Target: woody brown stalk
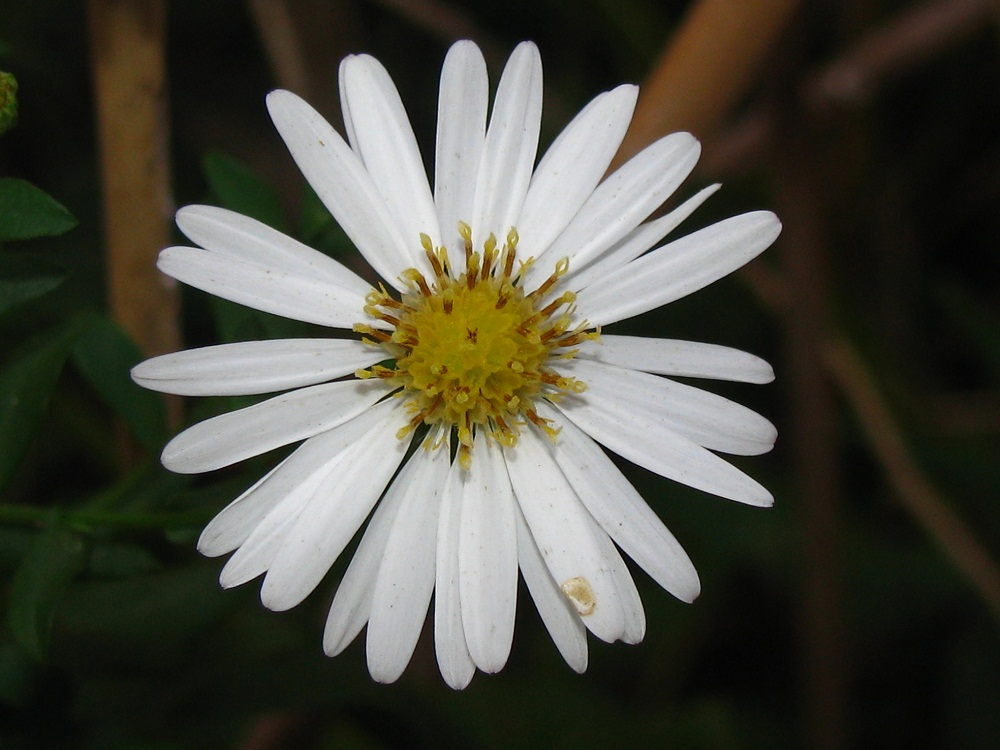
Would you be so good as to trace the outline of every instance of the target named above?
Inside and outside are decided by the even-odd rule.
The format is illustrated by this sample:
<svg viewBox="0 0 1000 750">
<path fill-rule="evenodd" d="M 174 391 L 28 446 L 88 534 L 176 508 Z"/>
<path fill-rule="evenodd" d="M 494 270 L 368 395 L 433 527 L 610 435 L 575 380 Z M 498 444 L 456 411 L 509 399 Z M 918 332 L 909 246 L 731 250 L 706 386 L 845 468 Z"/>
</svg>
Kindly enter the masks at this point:
<svg viewBox="0 0 1000 750">
<path fill-rule="evenodd" d="M 165 4 L 159 0 L 90 0 L 89 21 L 101 164 L 109 305 L 114 318 L 148 356 L 179 349 L 177 293 L 174 285 L 154 267 L 158 251 L 169 243 L 172 204 L 169 191 L 164 56 Z"/>
<path fill-rule="evenodd" d="M 799 4 L 798 0 L 700 0 L 692 8 L 679 29 L 664 50 L 642 87 L 634 118 L 616 160 L 619 165 L 664 134 L 683 130 L 702 138 L 706 137 L 733 108 L 756 80 L 767 55 Z"/>
</svg>

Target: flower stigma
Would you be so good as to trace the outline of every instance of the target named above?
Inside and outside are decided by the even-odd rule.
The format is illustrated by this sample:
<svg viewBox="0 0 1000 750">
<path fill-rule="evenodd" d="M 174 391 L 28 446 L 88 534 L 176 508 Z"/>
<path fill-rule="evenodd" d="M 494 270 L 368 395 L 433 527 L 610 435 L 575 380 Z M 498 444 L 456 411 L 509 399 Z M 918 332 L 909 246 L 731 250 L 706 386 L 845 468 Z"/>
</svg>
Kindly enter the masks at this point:
<svg viewBox="0 0 1000 750">
<path fill-rule="evenodd" d="M 517 257 L 518 232 L 512 227 L 501 249 L 493 233 L 484 241 L 481 252 L 474 250 L 471 228 L 461 221 L 458 230 L 464 242 L 466 272 L 456 276 L 445 247 L 434 247 L 429 235 L 421 234 L 421 243 L 435 276 L 429 281 L 421 271 L 411 267 L 400 276 L 408 288 L 397 301 L 382 288 L 369 292 L 364 312 L 390 326 L 391 332 L 360 324 L 353 327 L 371 343 L 382 346 L 396 362 L 393 368 L 378 365 L 356 372 L 359 378 L 382 378 L 398 386 L 412 419 L 396 433 L 400 439 L 422 424 L 437 428 L 428 435 L 428 448 L 441 429 L 453 429 L 458 439 L 458 457 L 462 468 L 469 469 L 475 432 L 481 429 L 503 446 L 515 446 L 521 429 L 530 422 L 554 439 L 559 430 L 535 411 L 535 400 L 542 397 L 554 402 L 565 394 L 585 392 L 587 385 L 578 379 L 561 375 L 551 364 L 554 359 L 575 357 L 577 344 L 600 337 L 597 330 L 588 331 L 588 321 L 573 326 L 576 294 L 567 290 L 553 297 L 549 294 L 568 270 L 568 258 L 559 259 L 551 275 L 536 289 L 527 294 L 519 282 L 534 259 L 521 262 Z"/>
</svg>

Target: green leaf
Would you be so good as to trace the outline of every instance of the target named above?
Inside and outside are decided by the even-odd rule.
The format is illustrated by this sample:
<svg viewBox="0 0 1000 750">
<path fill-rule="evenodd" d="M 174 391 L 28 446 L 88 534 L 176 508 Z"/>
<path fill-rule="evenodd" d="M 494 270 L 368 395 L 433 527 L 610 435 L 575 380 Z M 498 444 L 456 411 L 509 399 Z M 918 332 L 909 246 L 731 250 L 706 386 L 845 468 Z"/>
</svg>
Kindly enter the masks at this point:
<svg viewBox="0 0 1000 750">
<path fill-rule="evenodd" d="M 144 447 L 152 452 L 158 451 L 167 435 L 165 408 L 161 396 L 134 384 L 129 375 L 129 370 L 143 358 L 141 352 L 119 326 L 104 315 L 93 314 L 87 316 L 84 331 L 76 340 L 72 354 L 74 364 L 89 383 L 115 411 L 124 418 Z"/>
<path fill-rule="evenodd" d="M 16 255 L 0 255 L 0 315 L 19 304 L 42 296 L 60 285 L 66 278 L 68 274 L 64 271 L 41 265 L 30 258 L 20 257 Z"/>
<path fill-rule="evenodd" d="M 67 209 L 45 193 L 26 181 L 14 178 L 0 178 L 0 241 L 29 239 L 39 237 L 61 235 L 76 226 L 77 221 Z"/>
<path fill-rule="evenodd" d="M 27 352 L 7 362 L 0 372 L 0 471 L 0 490 L 6 485 L 35 436 L 77 332 L 75 327 L 62 327 L 45 335 Z"/>
<path fill-rule="evenodd" d="M 55 523 L 37 535 L 14 577 L 11 587 L 8 614 L 8 624 L 15 641 L 30 655 L 43 660 L 48 650 L 54 613 L 61 597 L 73 579 L 85 564 L 86 550 L 81 538 L 59 523 Z"/>
<path fill-rule="evenodd" d="M 277 191 L 264 181 L 245 163 L 231 156 L 218 152 L 211 152 L 205 156 L 203 163 L 203 171 L 211 189 L 223 206 L 260 221 L 284 232 L 281 206 Z"/>
</svg>

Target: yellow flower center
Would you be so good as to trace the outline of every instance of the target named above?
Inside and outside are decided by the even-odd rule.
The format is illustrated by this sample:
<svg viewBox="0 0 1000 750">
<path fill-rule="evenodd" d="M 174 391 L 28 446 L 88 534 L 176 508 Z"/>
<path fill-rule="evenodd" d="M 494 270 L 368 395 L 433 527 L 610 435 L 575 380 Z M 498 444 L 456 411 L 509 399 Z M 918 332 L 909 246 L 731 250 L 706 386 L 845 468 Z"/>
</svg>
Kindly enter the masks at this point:
<svg viewBox="0 0 1000 750">
<path fill-rule="evenodd" d="M 445 247 L 434 248 L 429 237 L 421 234 L 421 241 L 435 275 L 430 283 L 419 270 L 410 268 L 401 275 L 409 288 L 398 301 L 383 289 L 370 292 L 364 312 L 392 326 L 391 333 L 360 324 L 354 328 L 382 346 L 395 361 L 394 368 L 377 365 L 357 373 L 360 378 L 380 377 L 399 387 L 413 417 L 398 433 L 401 438 L 421 424 L 455 431 L 459 444 L 459 461 L 467 469 L 471 464 L 471 451 L 475 431 L 484 430 L 504 446 L 515 445 L 520 429 L 530 422 L 554 438 L 558 430 L 538 415 L 533 405 L 538 397 L 556 401 L 564 392 L 580 393 L 587 388 L 580 380 L 561 376 L 552 366 L 553 359 L 574 357 L 578 343 L 599 337 L 596 331 L 587 331 L 586 321 L 572 328 L 575 294 L 568 291 L 554 297 L 549 294 L 569 268 L 567 259 L 559 260 L 552 274 L 535 290 L 526 294 L 519 281 L 533 260 L 517 261 L 518 233 L 512 228 L 501 250 L 493 234 L 484 242 L 482 252 L 474 252 L 469 225 L 458 224 L 465 246 L 466 272 L 455 277 Z"/>
</svg>

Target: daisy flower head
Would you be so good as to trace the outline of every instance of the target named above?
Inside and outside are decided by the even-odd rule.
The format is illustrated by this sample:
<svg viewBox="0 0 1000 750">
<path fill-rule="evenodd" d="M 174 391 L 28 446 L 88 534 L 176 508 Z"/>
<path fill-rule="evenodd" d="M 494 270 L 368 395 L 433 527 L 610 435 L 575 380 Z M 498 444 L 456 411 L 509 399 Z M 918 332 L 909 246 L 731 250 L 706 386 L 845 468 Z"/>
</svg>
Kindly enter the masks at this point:
<svg viewBox="0 0 1000 750">
<path fill-rule="evenodd" d="M 498 672 L 511 651 L 519 572 L 559 652 L 575 671 L 587 668 L 587 630 L 603 641 L 639 642 L 646 628 L 642 604 L 620 549 L 676 598 L 691 602 L 699 592 L 699 577 L 686 553 L 600 446 L 668 479 L 726 498 L 762 507 L 773 503 L 769 491 L 716 454 L 754 455 L 769 451 L 776 437 L 770 422 L 746 408 L 669 376 L 763 383 L 774 379 L 770 365 L 751 354 L 708 344 L 607 334 L 601 328 L 676 300 L 730 273 L 770 246 L 781 227 L 771 212 L 744 213 L 672 241 L 663 240 L 719 186 L 705 188 L 660 218 L 648 219 L 691 172 L 700 144 L 685 132 L 662 137 L 602 181 L 632 116 L 638 88 L 626 84 L 595 98 L 563 130 L 536 165 L 542 98 L 542 67 L 535 44 L 516 47 L 501 76 L 490 115 L 486 65 L 477 46 L 465 40 L 450 48 L 441 74 L 433 189 L 397 90 L 379 61 L 362 54 L 344 59 L 339 75 L 346 141 L 302 99 L 287 91 L 273 91 L 266 100 L 274 124 L 309 183 L 382 282 L 375 289 L 342 264 L 250 218 L 218 208 L 191 205 L 178 211 L 177 225 L 197 247 L 167 247 L 157 261 L 164 273 L 212 294 L 259 310 L 350 332 L 341 337 L 232 343 L 158 357 L 136 366 L 132 377 L 147 388 L 183 395 L 283 394 L 191 426 L 166 445 L 161 461 L 174 472 L 207 472 L 294 442 L 301 445 L 207 524 L 197 548 L 209 557 L 233 553 L 220 574 L 226 588 L 263 576 L 261 599 L 270 610 L 291 609 L 312 592 L 363 525 L 365 529 L 332 601 L 322 643 L 327 654 L 336 656 L 366 627 L 368 669 L 377 681 L 397 680 L 410 659 L 434 594 L 434 644 L 441 673 L 450 687 L 466 687 L 476 671 Z"/>
</svg>

